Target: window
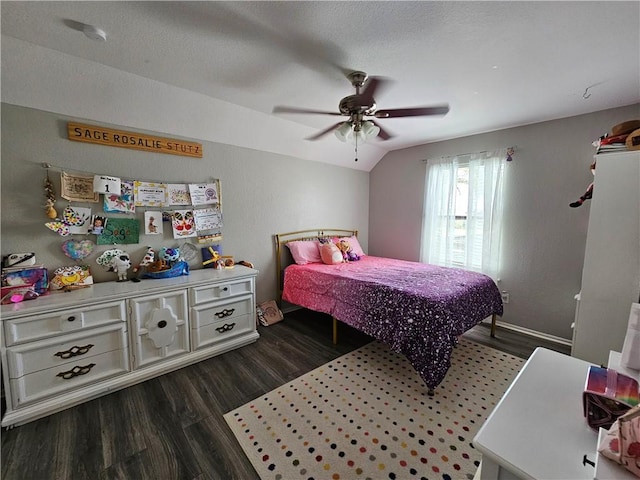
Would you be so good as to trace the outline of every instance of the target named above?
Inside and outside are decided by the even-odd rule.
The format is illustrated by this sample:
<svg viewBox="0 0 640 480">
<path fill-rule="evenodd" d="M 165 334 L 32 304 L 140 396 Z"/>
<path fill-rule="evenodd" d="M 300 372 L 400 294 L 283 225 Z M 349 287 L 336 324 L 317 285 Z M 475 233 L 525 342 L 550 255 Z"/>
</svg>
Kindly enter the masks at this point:
<svg viewBox="0 0 640 480">
<path fill-rule="evenodd" d="M 485 273 L 497 280 L 499 271 L 502 225 L 504 168 L 507 149 L 494 152 L 486 152 L 428 161 L 427 165 L 421 262 L 458 267 Z"/>
</svg>

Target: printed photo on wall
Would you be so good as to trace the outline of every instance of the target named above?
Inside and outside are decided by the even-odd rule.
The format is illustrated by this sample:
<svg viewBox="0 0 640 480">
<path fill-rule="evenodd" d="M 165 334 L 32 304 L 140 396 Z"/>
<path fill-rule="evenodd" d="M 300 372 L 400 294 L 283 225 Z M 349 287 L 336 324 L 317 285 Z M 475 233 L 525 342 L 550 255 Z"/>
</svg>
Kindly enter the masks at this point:
<svg viewBox="0 0 640 480">
<path fill-rule="evenodd" d="M 145 221 L 145 234 L 150 235 L 163 234 L 162 211 L 145 211 L 144 215 Z"/>
<path fill-rule="evenodd" d="M 195 226 L 194 215 L 192 210 L 174 210 L 172 217 L 172 226 L 174 239 L 193 237 L 197 236 Z"/>
<path fill-rule="evenodd" d="M 89 232 L 95 235 L 102 235 L 107 222 L 107 218 L 103 216 L 93 215 L 91 218 L 91 224 Z"/>
</svg>

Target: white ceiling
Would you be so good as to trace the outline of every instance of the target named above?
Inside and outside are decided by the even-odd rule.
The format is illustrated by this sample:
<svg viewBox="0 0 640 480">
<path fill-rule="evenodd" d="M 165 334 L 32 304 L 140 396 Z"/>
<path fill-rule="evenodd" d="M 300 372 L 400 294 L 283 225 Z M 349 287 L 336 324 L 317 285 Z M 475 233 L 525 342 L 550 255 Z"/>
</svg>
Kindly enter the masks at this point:
<svg viewBox="0 0 640 480">
<path fill-rule="evenodd" d="M 376 98 L 379 109 L 450 104 L 447 116 L 378 120 L 395 137 L 386 141 L 375 141 L 375 148 L 367 151 L 376 161 L 388 151 L 420 144 L 596 111 L 640 102 L 640 2 L 428 2 L 335 2 L 313 1 L 281 2 L 103 2 L 53 2 L 1 1 L 1 33 L 5 35 L 241 106 L 243 114 L 299 129 L 302 124 L 307 137 L 341 120 L 341 116 L 272 114 L 273 106 L 282 105 L 337 112 L 339 99 L 354 92 L 344 73 L 355 69 L 393 80 Z M 106 31 L 107 42 L 91 41 L 80 32 L 82 24 L 94 25 Z M 329 135 L 308 144 L 308 149 L 335 151 L 336 137 Z M 353 145 L 342 145 L 346 166 L 353 162 Z M 275 133 L 272 140 L 280 153 L 287 147 Z"/>
</svg>

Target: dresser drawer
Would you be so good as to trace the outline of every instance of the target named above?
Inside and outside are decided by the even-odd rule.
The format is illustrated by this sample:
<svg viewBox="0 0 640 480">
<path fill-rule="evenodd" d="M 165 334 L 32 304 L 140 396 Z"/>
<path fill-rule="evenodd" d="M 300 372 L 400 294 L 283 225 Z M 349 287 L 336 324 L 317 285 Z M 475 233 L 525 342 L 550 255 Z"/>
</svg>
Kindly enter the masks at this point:
<svg viewBox="0 0 640 480">
<path fill-rule="evenodd" d="M 111 351 L 126 349 L 126 324 L 120 323 L 97 328 L 84 330 L 70 334 L 16 346 L 7 349 L 7 355 L 10 378 L 17 378 L 40 370 L 67 365 L 71 363 L 75 364 L 83 362 L 87 358 Z"/>
<path fill-rule="evenodd" d="M 251 331 L 255 329 L 255 315 L 252 313 L 228 318 L 203 326 L 198 329 L 192 329 L 192 343 L 194 350 L 220 343 L 235 336 Z"/>
<path fill-rule="evenodd" d="M 253 313 L 253 298 L 250 294 L 245 296 L 232 298 L 198 306 L 192 308 L 192 329 L 198 329 L 208 325 L 220 323 L 222 321 L 231 321 L 240 316 Z"/>
<path fill-rule="evenodd" d="M 4 322 L 6 345 L 9 346 L 30 341 L 48 338 L 68 332 L 119 322 L 126 322 L 125 301 L 119 301 L 111 303 L 89 306 L 80 305 L 75 309 L 63 310 L 51 313 L 8 320 Z"/>
<path fill-rule="evenodd" d="M 209 302 L 230 297 L 246 294 L 251 294 L 253 291 L 253 278 L 234 281 L 223 282 L 213 285 L 209 285 L 201 287 L 195 287 L 190 289 L 192 305 L 198 305 Z"/>
<path fill-rule="evenodd" d="M 68 364 L 37 371 L 21 377 L 10 380 L 12 398 L 14 407 L 19 407 L 26 404 L 59 394 L 67 393 L 85 386 L 92 385 L 99 381 L 129 372 L 128 349 L 107 352 L 97 355 L 77 360 Z"/>
</svg>

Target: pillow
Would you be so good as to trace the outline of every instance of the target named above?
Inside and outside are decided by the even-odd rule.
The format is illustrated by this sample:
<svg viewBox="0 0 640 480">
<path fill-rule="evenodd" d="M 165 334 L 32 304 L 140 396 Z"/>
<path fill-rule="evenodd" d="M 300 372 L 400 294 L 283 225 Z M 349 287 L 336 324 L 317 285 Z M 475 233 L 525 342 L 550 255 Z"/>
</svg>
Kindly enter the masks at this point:
<svg viewBox="0 0 640 480">
<path fill-rule="evenodd" d="M 335 244 L 331 242 L 327 243 L 320 244 L 320 255 L 323 263 L 330 265 L 335 264 L 343 263 L 343 257 L 341 252 Z"/>
<path fill-rule="evenodd" d="M 312 263 L 322 263 L 322 261 L 319 250 L 319 242 L 315 240 L 305 240 L 303 241 L 293 241 L 286 243 L 286 244 L 290 251 L 296 264 L 301 265 Z"/>
<path fill-rule="evenodd" d="M 354 253 L 359 256 L 363 256 L 366 255 L 363 251 L 361 246 L 358 241 L 357 237 L 354 235 L 355 236 L 337 238 L 333 241 L 337 243 L 339 240 L 343 239 L 347 241 L 351 247 L 353 252 Z"/>
</svg>

